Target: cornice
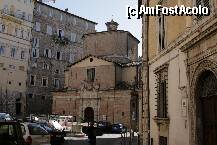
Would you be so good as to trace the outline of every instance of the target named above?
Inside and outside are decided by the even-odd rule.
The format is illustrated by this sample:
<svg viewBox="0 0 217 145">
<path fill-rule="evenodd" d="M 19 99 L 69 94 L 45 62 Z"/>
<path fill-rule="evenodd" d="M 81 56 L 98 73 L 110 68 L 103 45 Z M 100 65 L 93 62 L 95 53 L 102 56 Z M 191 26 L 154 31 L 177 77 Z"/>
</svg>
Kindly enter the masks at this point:
<svg viewBox="0 0 217 145">
<path fill-rule="evenodd" d="M 183 52 L 185 52 L 189 49 L 195 44 L 201 40 L 205 38 L 217 30 L 217 14 L 215 13 L 212 14 L 212 15 L 206 18 L 197 24 L 187 29 L 182 33 L 171 43 L 166 47 L 168 48 L 162 51 L 155 57 L 149 61 L 149 64 L 152 64 L 157 61 L 164 56 L 170 52 L 174 49 L 179 49 Z"/>
<path fill-rule="evenodd" d="M 167 70 L 169 66 L 169 63 L 166 63 L 158 67 L 154 70 L 154 73 L 157 74 L 163 70 Z"/>
</svg>

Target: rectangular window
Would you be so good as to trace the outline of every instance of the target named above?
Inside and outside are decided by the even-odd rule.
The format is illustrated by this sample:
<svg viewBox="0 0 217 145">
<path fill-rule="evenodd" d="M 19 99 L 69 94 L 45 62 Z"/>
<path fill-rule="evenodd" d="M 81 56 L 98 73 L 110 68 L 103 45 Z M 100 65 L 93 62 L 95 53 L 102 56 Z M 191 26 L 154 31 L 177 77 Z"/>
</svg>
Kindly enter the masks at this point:
<svg viewBox="0 0 217 145">
<path fill-rule="evenodd" d="M 27 12 L 22 12 L 22 18 L 20 19 L 27 20 L 28 20 L 26 13 Z"/>
<path fill-rule="evenodd" d="M 159 84 L 159 91 L 157 108 L 158 106 L 157 112 L 157 116 L 161 118 L 167 118 L 167 99 L 166 95 L 167 97 L 166 93 L 167 95 L 166 90 L 167 90 L 166 87 L 167 85 L 165 80 L 162 80 Z"/>
<path fill-rule="evenodd" d="M 0 63 L 0 67 L 4 67 L 4 63 Z"/>
<path fill-rule="evenodd" d="M 41 13 L 41 9 L 39 5 L 37 8 L 37 12 L 40 14 Z"/>
<path fill-rule="evenodd" d="M 75 54 L 71 53 L 70 54 L 69 62 L 72 63 L 74 62 L 74 55 Z"/>
<path fill-rule="evenodd" d="M 160 136 L 159 139 L 159 145 L 167 145 L 167 137 Z"/>
<path fill-rule="evenodd" d="M 39 47 L 39 38 L 33 38 L 33 42 L 32 45 L 35 49 L 35 47 Z"/>
<path fill-rule="evenodd" d="M 70 38 L 71 42 L 76 42 L 76 33 L 71 33 L 71 37 Z"/>
<path fill-rule="evenodd" d="M 16 69 L 16 66 L 12 65 L 9 65 L 9 68 L 12 69 Z"/>
<path fill-rule="evenodd" d="M 0 24 L 0 32 L 5 32 L 5 25 L 4 24 Z"/>
<path fill-rule="evenodd" d="M 77 25 L 77 20 L 74 16 L 73 23 L 73 25 Z"/>
<path fill-rule="evenodd" d="M 61 52 L 57 51 L 59 52 L 56 52 L 56 59 L 58 60 L 62 60 L 62 56 Z"/>
<path fill-rule="evenodd" d="M 11 57 L 14 58 L 15 58 L 16 54 L 16 48 L 11 48 Z"/>
<path fill-rule="evenodd" d="M 41 26 L 39 22 L 36 22 L 35 25 L 35 30 L 39 32 L 41 29 L 40 28 Z"/>
<path fill-rule="evenodd" d="M 64 37 L 64 31 L 60 29 L 58 31 L 58 37 L 60 38 Z"/>
<path fill-rule="evenodd" d="M 49 70 L 49 65 L 45 63 L 43 65 L 43 69 L 45 69 Z"/>
<path fill-rule="evenodd" d="M 36 76 L 32 75 L 30 77 L 30 84 L 34 86 L 35 84 Z"/>
<path fill-rule="evenodd" d="M 35 48 L 33 48 L 32 51 L 32 56 L 33 58 L 37 58 L 39 55 L 39 49 Z"/>
<path fill-rule="evenodd" d="M 63 21 L 63 15 L 61 13 L 60 17 L 60 21 Z"/>
<path fill-rule="evenodd" d="M 54 86 L 55 88 L 59 88 L 60 84 L 60 80 L 58 79 L 54 79 Z"/>
<path fill-rule="evenodd" d="M 47 87 L 48 85 L 48 79 L 45 77 L 43 77 L 42 80 L 42 85 L 43 87 Z"/>
<path fill-rule="evenodd" d="M 51 50 L 49 49 L 45 49 L 44 52 L 44 56 L 48 58 L 51 58 Z"/>
<path fill-rule="evenodd" d="M 159 36 L 159 49 L 160 51 L 165 49 L 165 19 L 164 15 L 162 15 L 158 17 L 159 27 L 159 33 L 158 38 Z"/>
<path fill-rule="evenodd" d="M 93 82 L 95 79 L 95 68 L 89 68 L 91 69 L 87 69 L 87 80 Z"/>
<path fill-rule="evenodd" d="M 89 28 L 89 26 L 88 22 L 85 22 L 85 30 L 88 30 Z"/>
<path fill-rule="evenodd" d="M 19 70 L 24 71 L 25 69 L 25 67 L 23 66 L 19 66 Z"/>
<path fill-rule="evenodd" d="M 25 51 L 21 51 L 21 59 L 25 59 Z"/>
<path fill-rule="evenodd" d="M 4 46 L 0 46 L 0 56 L 4 55 L 5 51 L 5 47 Z"/>
<path fill-rule="evenodd" d="M 48 35 L 52 35 L 52 27 L 48 25 L 47 26 L 47 33 Z"/>
<path fill-rule="evenodd" d="M 50 9 L 49 16 L 50 17 L 54 16 L 53 15 L 52 9 L 51 11 Z"/>
</svg>

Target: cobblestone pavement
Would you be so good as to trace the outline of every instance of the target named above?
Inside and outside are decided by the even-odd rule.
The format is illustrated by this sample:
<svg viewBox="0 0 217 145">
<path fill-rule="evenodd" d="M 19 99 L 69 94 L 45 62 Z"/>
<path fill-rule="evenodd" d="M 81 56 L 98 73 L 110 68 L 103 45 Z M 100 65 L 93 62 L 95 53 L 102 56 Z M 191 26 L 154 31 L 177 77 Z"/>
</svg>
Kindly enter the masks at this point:
<svg viewBox="0 0 217 145">
<path fill-rule="evenodd" d="M 103 136 L 97 137 L 97 145 L 123 145 L 129 145 L 129 137 L 125 142 L 125 144 L 124 143 L 123 139 L 120 134 L 104 134 Z M 66 140 L 64 144 L 65 145 L 88 145 L 88 141 L 86 136 L 84 137 L 66 137 L 65 140 Z M 136 143 L 133 143 L 133 145 L 136 145 Z"/>
<path fill-rule="evenodd" d="M 104 134 L 103 136 L 97 137 L 97 145 L 122 145 L 120 144 L 121 140 L 121 136 L 116 134 Z M 65 141 L 64 145 L 88 145 L 88 140 L 87 136 L 83 137 L 67 137 L 66 136 Z"/>
</svg>

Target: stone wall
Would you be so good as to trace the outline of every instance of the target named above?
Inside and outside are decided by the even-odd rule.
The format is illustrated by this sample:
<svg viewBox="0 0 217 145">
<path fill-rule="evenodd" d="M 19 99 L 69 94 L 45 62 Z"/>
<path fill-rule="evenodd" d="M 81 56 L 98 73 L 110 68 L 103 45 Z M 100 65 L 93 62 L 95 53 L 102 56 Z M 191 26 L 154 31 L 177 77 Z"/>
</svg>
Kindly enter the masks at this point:
<svg viewBox="0 0 217 145">
<path fill-rule="evenodd" d="M 59 92 L 53 93 L 54 98 L 53 107 L 53 112 L 51 113 L 56 113 L 64 115 L 69 115 L 76 116 L 77 119 L 81 121 L 84 117 L 84 112 L 85 108 L 90 107 L 92 107 L 94 111 L 94 120 L 98 121 L 106 119 L 108 121 L 112 123 L 123 123 L 129 127 L 130 127 L 130 105 L 131 93 L 130 95 L 131 90 L 127 90 L 123 91 L 119 90 L 112 90 L 108 91 L 101 91 L 97 92 L 84 91 L 75 92 L 71 91 L 65 92 Z M 65 114 L 62 113 L 65 112 Z"/>
<path fill-rule="evenodd" d="M 81 38 L 84 33 L 90 32 L 94 32 L 96 23 L 53 7 L 47 5 L 43 3 L 37 2 L 35 6 L 33 21 L 34 21 L 34 28 L 32 32 L 33 41 L 32 42 L 31 59 L 30 59 L 28 75 L 27 85 L 28 89 L 27 96 L 28 113 L 42 113 L 44 114 L 51 113 L 52 103 L 52 98 L 51 91 L 59 90 L 64 88 L 64 73 L 67 68 L 69 64 L 74 62 L 81 58 L 83 54 L 83 47 Z M 48 83 L 47 86 L 42 86 L 42 77 L 47 78 Z M 30 76 L 33 75 L 36 77 L 34 85 L 30 84 Z M 35 49 L 37 50 L 38 56 L 34 57 L 33 54 Z M 48 56 L 44 55 L 46 50 L 50 51 L 49 52 Z M 43 68 L 45 63 L 49 67 Z M 35 39 L 38 39 L 36 46 L 35 44 Z M 60 58 L 57 57 L 60 53 Z"/>
</svg>

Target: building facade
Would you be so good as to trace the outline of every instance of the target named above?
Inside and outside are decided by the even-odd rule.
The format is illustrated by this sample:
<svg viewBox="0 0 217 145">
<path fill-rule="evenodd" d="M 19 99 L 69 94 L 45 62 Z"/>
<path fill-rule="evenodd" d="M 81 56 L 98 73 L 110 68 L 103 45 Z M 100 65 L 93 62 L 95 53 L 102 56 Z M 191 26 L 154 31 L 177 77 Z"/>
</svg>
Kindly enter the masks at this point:
<svg viewBox="0 0 217 145">
<path fill-rule="evenodd" d="M 25 110 L 26 106 L 26 91 L 27 87 L 26 85 L 29 55 L 29 53 L 31 46 L 31 30 L 33 25 L 32 23 L 34 4 L 33 0 L 19 0 L 21 1 L 13 0 L 1 0 L 0 3 L 0 74 L 1 78 L 0 85 L 0 112 L 5 112 L 9 113 L 13 115 L 24 115 Z"/>
<path fill-rule="evenodd" d="M 144 130 L 144 134 L 148 132 L 150 137 L 148 142 L 144 141 L 143 144 L 160 145 L 212 145 L 216 144 L 216 120 L 216 100 L 217 96 L 216 93 L 217 89 L 216 60 L 217 62 L 216 53 L 217 49 L 216 44 L 217 35 L 216 22 L 216 11 L 217 1 L 199 0 L 193 0 L 189 1 L 185 0 L 169 1 L 159 1 L 155 0 L 151 1 L 141 1 L 148 6 L 154 6 L 158 4 L 167 7 L 179 6 L 183 5 L 191 7 L 200 5 L 208 7 L 211 12 L 209 16 L 166 16 L 162 15 L 154 17 L 152 16 L 143 16 L 143 39 L 144 47 L 143 56 L 148 56 L 148 65 L 146 70 L 148 75 L 148 83 L 144 84 L 149 86 L 148 96 L 149 100 L 148 104 L 150 107 L 150 130 Z M 145 123 L 142 125 L 149 125 Z"/>
<path fill-rule="evenodd" d="M 35 5 L 34 14 L 33 20 L 34 26 L 32 33 L 33 36 L 31 54 L 29 67 L 27 84 L 28 88 L 27 97 L 27 111 L 30 115 L 30 113 L 46 114 L 51 113 L 52 103 L 52 97 L 50 92 L 55 90 L 64 89 L 64 72 L 69 64 L 79 59 L 83 56 L 83 52 L 82 35 L 91 32 L 95 32 L 95 27 L 96 23 L 72 14 L 68 12 L 68 9 L 64 10 L 58 9 L 41 2 L 37 2 Z"/>
<path fill-rule="evenodd" d="M 125 31 L 117 30 L 117 23 L 112 20 L 110 24 L 114 24 L 116 25 L 115 29 L 109 29 L 113 25 L 108 25 L 108 31 L 85 34 L 84 37 L 84 53 L 86 56 L 82 59 L 69 66 L 67 71 L 65 73 L 65 88 L 64 90 L 52 93 L 54 97 L 53 102 L 53 113 L 69 115 L 72 115 L 76 121 L 108 121 L 112 123 L 124 123 L 129 128 L 132 122 L 136 123 L 138 121 L 137 102 L 136 104 L 139 95 L 138 86 L 139 76 L 139 72 L 141 69 L 141 65 L 136 58 L 138 45 L 139 41 L 130 33 Z M 127 54 L 128 50 L 135 53 L 128 53 Z"/>
</svg>

